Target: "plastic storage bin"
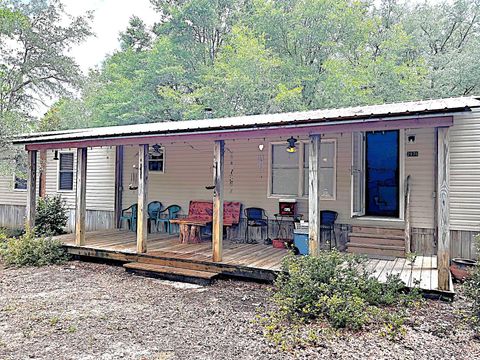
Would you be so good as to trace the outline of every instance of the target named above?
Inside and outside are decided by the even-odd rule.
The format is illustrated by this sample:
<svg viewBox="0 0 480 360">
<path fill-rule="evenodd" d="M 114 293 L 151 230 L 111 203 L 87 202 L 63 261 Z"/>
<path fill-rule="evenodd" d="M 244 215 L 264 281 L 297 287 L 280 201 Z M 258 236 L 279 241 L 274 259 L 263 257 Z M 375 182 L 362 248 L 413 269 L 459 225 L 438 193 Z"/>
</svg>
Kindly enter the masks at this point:
<svg viewBox="0 0 480 360">
<path fill-rule="evenodd" d="M 309 254 L 308 235 L 308 231 L 297 229 L 295 230 L 294 231 L 294 245 L 298 250 L 299 254 L 303 255 L 307 255 Z"/>
</svg>

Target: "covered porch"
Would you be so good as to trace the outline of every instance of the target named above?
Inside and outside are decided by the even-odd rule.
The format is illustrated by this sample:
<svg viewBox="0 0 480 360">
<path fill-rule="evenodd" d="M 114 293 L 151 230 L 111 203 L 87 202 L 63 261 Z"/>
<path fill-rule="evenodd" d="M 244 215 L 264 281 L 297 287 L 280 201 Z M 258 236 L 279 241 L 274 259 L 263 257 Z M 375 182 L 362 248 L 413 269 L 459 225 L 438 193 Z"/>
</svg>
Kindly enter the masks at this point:
<svg viewBox="0 0 480 360">
<path fill-rule="evenodd" d="M 292 171 L 294 183 L 292 196 L 302 201 L 309 255 L 316 256 L 322 247 L 322 210 L 334 209 L 342 218 L 349 247 L 364 253 L 367 249 L 388 250 L 390 255 L 370 260 L 379 278 L 396 272 L 405 278 L 407 286 L 413 285 L 416 273 L 425 290 L 452 292 L 449 265 L 449 228 L 448 217 L 449 195 L 449 130 L 454 118 L 447 113 L 443 104 L 429 108 L 422 104 L 410 103 L 404 113 L 391 105 L 330 111 L 194 121 L 177 124 L 172 122 L 90 130 L 53 136 L 26 139 L 29 162 L 27 222 L 34 225 L 35 216 L 37 151 L 76 148 L 75 232 L 60 238 L 74 255 L 101 257 L 127 262 L 141 262 L 146 260 L 172 268 L 188 265 L 196 269 L 212 269 L 218 273 L 242 276 L 242 272 L 253 273 L 258 270 L 267 271 L 273 277 L 287 251 L 262 244 L 238 244 L 225 239 L 224 204 L 229 200 L 242 203 L 266 200 L 271 204 L 280 199 L 272 194 L 272 167 L 278 165 L 279 177 L 284 178 Z M 409 174 L 405 169 L 405 130 L 428 129 L 432 147 L 426 160 L 432 172 L 422 177 L 429 181 L 436 177 L 432 190 L 437 194 L 436 202 L 425 206 L 435 220 L 437 256 L 417 256 L 415 262 L 409 266 L 404 258 L 412 249 L 411 244 Z M 117 152 L 115 179 L 115 218 L 119 229 L 122 209 L 135 202 L 135 233 L 116 230 L 98 233 L 86 232 L 87 155 L 92 147 L 115 147 Z M 177 235 L 148 234 L 148 204 L 171 195 L 170 205 L 180 196 L 188 196 L 190 200 L 200 200 L 196 194 L 209 194 L 212 206 L 208 219 L 200 222 L 190 219 L 194 226 L 204 226 L 207 222 L 211 224 L 211 241 L 197 244 L 181 244 Z M 387 214 L 365 213 L 366 171 L 366 134 L 379 134 L 394 133 L 395 155 L 394 182 L 380 185 L 384 195 L 395 199 L 395 207 Z M 186 158 L 195 159 L 187 164 L 193 166 L 205 158 L 201 153 L 204 148 L 209 152 L 209 173 L 185 172 L 181 178 L 157 176 L 158 182 L 151 182 L 150 147 L 160 148 L 166 144 L 177 149 L 178 169 L 185 171 Z M 283 154 L 290 140 L 302 144 L 294 166 L 271 163 L 276 140 L 282 143 Z M 256 169 L 257 178 L 252 181 L 243 175 L 242 190 L 234 190 L 234 166 L 225 171 L 226 163 L 235 164 L 232 155 L 237 147 L 242 154 L 250 155 L 237 160 L 240 168 Z M 123 170 L 123 152 L 127 146 L 131 149 L 135 185 L 127 203 L 122 202 L 125 186 Z M 334 153 L 331 175 L 333 196 L 326 200 L 321 183 L 327 172 L 323 163 Z M 194 190 L 184 181 L 185 177 L 199 178 Z M 182 181 L 183 190 L 174 193 L 168 185 Z M 324 140 L 331 142 L 333 151 L 327 156 L 323 151 Z M 260 186 L 260 192 L 250 195 L 249 186 Z M 268 146 L 268 157 L 262 154 L 264 143 Z M 243 151 L 242 146 L 249 142 L 254 145 Z M 411 157 L 418 157 L 419 151 L 411 151 Z M 191 212 L 184 208 L 184 216 Z M 267 159 L 268 169 L 262 164 Z"/>
</svg>

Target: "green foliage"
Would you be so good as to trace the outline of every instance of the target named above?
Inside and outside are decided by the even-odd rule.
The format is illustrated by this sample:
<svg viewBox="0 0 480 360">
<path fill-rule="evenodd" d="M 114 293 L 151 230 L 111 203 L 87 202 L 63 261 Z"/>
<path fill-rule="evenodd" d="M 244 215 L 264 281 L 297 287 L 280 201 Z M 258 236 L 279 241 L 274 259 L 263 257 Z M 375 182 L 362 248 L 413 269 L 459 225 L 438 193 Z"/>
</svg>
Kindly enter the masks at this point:
<svg viewBox="0 0 480 360">
<path fill-rule="evenodd" d="M 158 14 L 158 22 L 150 29 L 139 17 L 132 17 L 126 30 L 120 34 L 121 49 L 107 58 L 99 69 L 91 72 L 83 87 L 81 99 L 68 99 L 75 105 L 57 112 L 52 122 L 74 127 L 113 125 L 204 118 L 206 108 L 212 109 L 214 117 L 302 110 L 370 104 L 475 93 L 480 85 L 480 74 L 475 67 L 480 61 L 480 8 L 475 0 L 460 0 L 453 2 L 439 2 L 410 3 L 393 0 L 374 1 L 328 0 L 291 0 L 281 1 L 259 0 L 186 0 L 182 1 L 150 0 Z"/>
<path fill-rule="evenodd" d="M 71 56 L 67 55 L 69 49 L 83 40 L 91 34 L 89 25 L 90 15 L 75 17 L 69 17 L 65 12 L 63 6 L 59 0 L 34 0 L 30 1 L 0 0 L 0 60 L 0 172 L 10 172 L 15 163 L 18 151 L 10 142 L 10 137 L 16 134 L 29 132 L 35 128 L 36 122 L 31 115 L 36 106 L 44 103 L 45 99 L 70 94 L 72 89 L 79 87 L 83 77 L 79 68 Z"/>
<path fill-rule="evenodd" d="M 275 283 L 275 292 L 272 297 L 275 306 L 273 310 L 263 317 L 261 321 L 265 327 L 267 337 L 284 346 L 288 345 L 283 341 L 288 338 L 295 344 L 306 339 L 299 339 L 291 336 L 291 329 L 305 324 L 316 324 L 320 322 L 327 322 L 332 327 L 337 329 L 342 328 L 353 330 L 358 330 L 372 324 L 385 325 L 385 336 L 395 341 L 404 331 L 402 319 L 407 315 L 406 309 L 418 301 L 420 297 L 418 292 L 406 293 L 405 286 L 396 275 L 388 277 L 385 283 L 381 283 L 367 271 L 364 258 L 334 251 L 331 252 L 321 252 L 318 257 L 305 256 L 301 257 L 291 255 L 285 258 L 281 273 Z"/>
<path fill-rule="evenodd" d="M 478 263 L 465 283 L 465 293 L 472 302 L 470 312 L 469 321 L 476 332 L 480 335 L 480 263 Z M 477 235 L 475 239 L 476 243 L 477 250 L 477 254 L 480 254 L 480 235 Z"/>
<path fill-rule="evenodd" d="M 40 198 L 37 205 L 35 222 L 36 232 L 39 235 L 53 236 L 65 233 L 64 232 L 64 228 L 68 220 L 67 209 L 64 201 L 59 194 L 52 196 L 48 196 L 44 198 Z"/>
<path fill-rule="evenodd" d="M 10 238 L 5 235 L 0 234 L 0 256 L 7 266 L 45 266 L 45 265 L 61 263 L 67 260 L 67 255 L 60 242 L 60 241 L 44 237 L 37 237 L 34 231 L 28 230 L 25 234 L 18 238 Z"/>
</svg>

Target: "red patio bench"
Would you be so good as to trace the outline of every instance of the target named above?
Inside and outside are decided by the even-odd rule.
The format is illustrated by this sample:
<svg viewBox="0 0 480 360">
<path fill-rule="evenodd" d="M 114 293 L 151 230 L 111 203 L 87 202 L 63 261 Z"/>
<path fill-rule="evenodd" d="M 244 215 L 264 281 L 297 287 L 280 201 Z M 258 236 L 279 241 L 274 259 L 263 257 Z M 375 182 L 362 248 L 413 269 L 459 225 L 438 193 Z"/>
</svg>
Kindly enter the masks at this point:
<svg viewBox="0 0 480 360">
<path fill-rule="evenodd" d="M 180 243 L 198 243 L 202 241 L 201 236 L 201 228 L 206 226 L 213 221 L 213 201 L 190 201 L 188 217 L 171 220 L 171 223 L 179 224 L 180 230 Z M 240 220 L 241 206 L 241 202 L 230 202 L 226 201 L 224 204 L 224 211 L 223 218 L 224 226 L 229 227 L 234 226 L 239 224 Z"/>
</svg>

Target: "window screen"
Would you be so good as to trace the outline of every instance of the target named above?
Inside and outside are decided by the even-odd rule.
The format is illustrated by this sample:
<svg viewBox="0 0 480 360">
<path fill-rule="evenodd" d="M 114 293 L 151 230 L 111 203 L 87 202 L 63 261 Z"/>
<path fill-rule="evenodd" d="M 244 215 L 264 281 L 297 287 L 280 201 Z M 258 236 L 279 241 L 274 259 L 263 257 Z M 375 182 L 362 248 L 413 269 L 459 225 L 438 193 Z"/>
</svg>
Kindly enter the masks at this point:
<svg viewBox="0 0 480 360">
<path fill-rule="evenodd" d="M 163 147 L 161 147 L 154 149 L 155 148 L 150 148 L 149 155 L 149 171 L 156 172 L 164 172 L 164 157 L 165 153 Z"/>
</svg>

